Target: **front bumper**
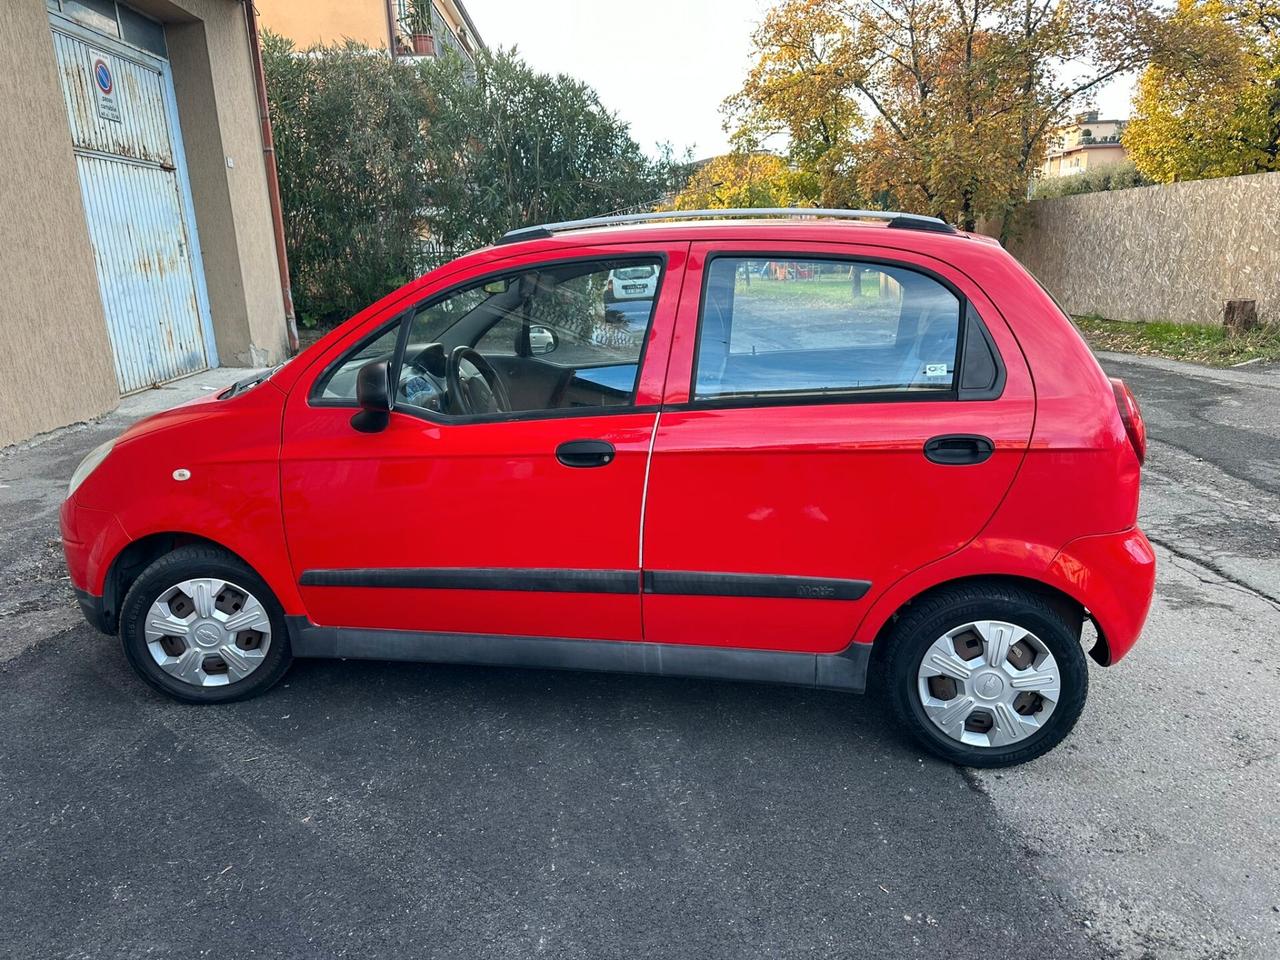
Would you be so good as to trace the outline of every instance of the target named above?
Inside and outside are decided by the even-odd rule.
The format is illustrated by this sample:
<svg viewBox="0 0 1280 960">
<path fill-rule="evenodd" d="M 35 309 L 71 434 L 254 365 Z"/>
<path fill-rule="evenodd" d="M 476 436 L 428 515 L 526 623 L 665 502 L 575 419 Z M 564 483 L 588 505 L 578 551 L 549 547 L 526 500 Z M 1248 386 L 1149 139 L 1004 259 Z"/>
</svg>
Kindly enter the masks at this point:
<svg viewBox="0 0 1280 960">
<path fill-rule="evenodd" d="M 107 609 L 103 597 L 97 596 L 79 588 L 73 588 L 78 603 L 87 622 L 99 631 L 105 634 L 114 634 L 116 625 L 116 613 Z"/>
<path fill-rule="evenodd" d="M 114 633 L 118 614 L 116 600 L 107 588 L 107 575 L 111 562 L 128 543 L 130 539 L 114 514 L 80 506 L 72 497 L 64 501 L 60 513 L 60 525 L 64 554 L 71 583 L 82 611 L 90 624 L 104 633 Z"/>
<path fill-rule="evenodd" d="M 1102 665 L 1111 665 L 1125 656 L 1138 640 L 1147 617 L 1154 592 L 1156 570 L 1154 549 L 1137 526 L 1119 533 L 1079 538 L 1066 545 L 1051 562 L 1048 579 L 1082 603 L 1088 610 L 1099 630 L 1101 641 L 1091 653 Z"/>
</svg>

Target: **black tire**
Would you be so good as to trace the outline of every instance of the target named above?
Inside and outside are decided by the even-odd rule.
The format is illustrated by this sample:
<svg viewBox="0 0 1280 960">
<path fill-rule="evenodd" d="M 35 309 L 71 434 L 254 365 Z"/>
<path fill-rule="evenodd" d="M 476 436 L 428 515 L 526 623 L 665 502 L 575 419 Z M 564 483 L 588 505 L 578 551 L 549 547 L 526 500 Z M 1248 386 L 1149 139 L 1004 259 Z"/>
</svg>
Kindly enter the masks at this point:
<svg viewBox="0 0 1280 960">
<path fill-rule="evenodd" d="M 183 702 L 202 704 L 231 702 L 257 696 L 272 687 L 288 670 L 292 657 L 283 611 L 267 584 L 247 565 L 224 550 L 207 545 L 188 545 L 162 556 L 145 569 L 129 589 L 121 609 L 120 636 L 125 657 L 139 677 L 155 689 Z M 271 624 L 270 643 L 262 663 L 243 679 L 219 686 L 197 686 L 175 678 L 161 669 L 149 652 L 143 628 L 148 610 L 160 595 L 182 581 L 201 577 L 213 577 L 234 582 L 254 595 L 266 610 Z"/>
<path fill-rule="evenodd" d="M 895 720 L 934 755 L 962 766 L 990 768 L 1012 766 L 1041 756 L 1062 741 L 1076 724 L 1087 698 L 1088 667 L 1080 641 L 1080 619 L 1036 592 L 1013 585 L 978 584 L 941 590 L 907 607 L 883 641 L 885 645 L 878 682 Z M 984 620 L 1002 620 L 1023 627 L 1040 639 L 1056 659 L 1061 677 L 1061 696 L 1042 728 L 1023 740 L 1002 747 L 978 746 L 952 739 L 932 722 L 926 714 L 919 694 L 918 671 L 927 649 L 940 637 L 963 624 Z"/>
</svg>

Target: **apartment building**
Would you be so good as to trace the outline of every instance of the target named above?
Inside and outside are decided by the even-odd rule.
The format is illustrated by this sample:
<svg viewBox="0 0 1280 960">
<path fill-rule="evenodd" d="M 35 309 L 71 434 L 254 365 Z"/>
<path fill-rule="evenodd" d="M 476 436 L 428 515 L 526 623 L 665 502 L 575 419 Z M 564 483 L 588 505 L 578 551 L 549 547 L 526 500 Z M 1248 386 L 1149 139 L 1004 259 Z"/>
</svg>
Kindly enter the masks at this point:
<svg viewBox="0 0 1280 960">
<path fill-rule="evenodd" d="M 1079 113 L 1071 123 L 1059 129 L 1050 146 L 1040 172 L 1043 177 L 1068 176 L 1119 163 L 1127 159 L 1127 152 L 1121 141 L 1125 121 L 1099 118 L 1098 110 Z"/>
<path fill-rule="evenodd" d="M 452 50 L 469 59 L 485 46 L 462 0 L 256 0 L 263 27 L 292 40 L 300 49 L 319 44 L 332 45 L 350 39 L 372 48 L 386 50 L 398 56 L 438 56 L 446 50 Z"/>
</svg>

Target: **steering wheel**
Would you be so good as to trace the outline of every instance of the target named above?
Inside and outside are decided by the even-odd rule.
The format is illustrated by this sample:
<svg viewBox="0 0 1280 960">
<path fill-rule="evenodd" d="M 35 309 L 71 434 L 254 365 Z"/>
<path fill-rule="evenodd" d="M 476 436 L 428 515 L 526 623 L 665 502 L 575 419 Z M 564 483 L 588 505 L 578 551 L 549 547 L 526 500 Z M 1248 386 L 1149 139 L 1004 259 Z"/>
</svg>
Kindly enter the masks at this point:
<svg viewBox="0 0 1280 960">
<path fill-rule="evenodd" d="M 511 405 L 507 389 L 498 373 L 482 355 L 471 347 L 460 345 L 451 352 L 447 367 L 448 411 L 455 415 L 469 415 L 511 411 Z M 471 370 L 464 369 L 464 364 Z"/>
</svg>

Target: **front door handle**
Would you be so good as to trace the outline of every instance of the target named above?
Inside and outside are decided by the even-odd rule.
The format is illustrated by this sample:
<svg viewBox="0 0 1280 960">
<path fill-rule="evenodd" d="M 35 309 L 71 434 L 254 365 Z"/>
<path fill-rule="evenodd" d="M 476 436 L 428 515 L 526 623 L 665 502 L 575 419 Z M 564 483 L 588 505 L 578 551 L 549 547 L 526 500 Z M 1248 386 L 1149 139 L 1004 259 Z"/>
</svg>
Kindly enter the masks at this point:
<svg viewBox="0 0 1280 960">
<path fill-rule="evenodd" d="M 575 440 L 562 443 L 556 448 L 556 455 L 559 462 L 566 466 L 580 468 L 605 466 L 612 462 L 616 455 L 615 447 L 606 441 L 596 440 Z"/>
<path fill-rule="evenodd" d="M 944 435 L 929 439 L 924 446 L 925 456 L 932 462 L 943 465 L 965 465 L 983 463 L 994 453 L 994 444 L 988 437 L 974 435 Z"/>
</svg>

